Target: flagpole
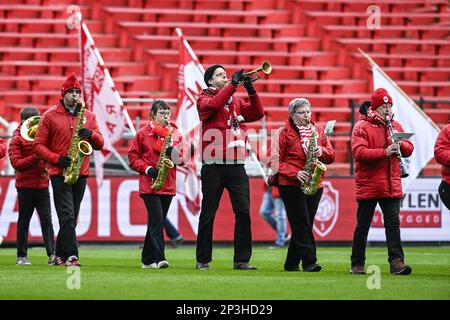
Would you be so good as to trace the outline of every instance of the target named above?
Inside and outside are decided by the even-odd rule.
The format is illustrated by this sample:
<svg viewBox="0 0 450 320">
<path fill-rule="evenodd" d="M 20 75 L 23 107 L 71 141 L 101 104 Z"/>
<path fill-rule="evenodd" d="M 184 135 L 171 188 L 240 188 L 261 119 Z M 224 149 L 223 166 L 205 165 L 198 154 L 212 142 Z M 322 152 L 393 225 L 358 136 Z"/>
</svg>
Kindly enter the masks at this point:
<svg viewBox="0 0 450 320">
<path fill-rule="evenodd" d="M 376 67 L 391 84 L 403 95 L 405 99 L 407 99 L 418 112 L 435 128 L 440 132 L 440 128 L 436 124 L 422 109 L 418 107 L 416 103 L 386 74 L 383 69 L 379 67 L 371 57 L 361 49 L 357 47 L 357 49 L 362 56 L 368 61 L 370 65 Z"/>
<path fill-rule="evenodd" d="M 122 99 L 120 95 L 115 88 L 114 81 L 113 83 L 112 77 L 105 77 L 109 83 L 109 84 L 113 89 L 113 91 L 116 96 L 119 100 L 121 104 L 121 109 L 127 123 L 133 135 L 136 135 L 136 130 L 133 123 L 132 122 L 127 110 L 124 106 Z M 95 43 L 85 23 L 83 21 L 82 26 L 82 28 L 86 35 L 86 36 L 91 43 Z M 102 58 L 99 52 L 97 47 L 96 46 L 93 50 L 95 55 L 99 62 L 102 67 L 104 67 L 104 60 Z M 104 72 L 109 74 L 109 71 L 105 68 L 104 68 Z M 80 43 L 81 41 L 81 35 L 80 37 Z M 81 42 L 80 44 L 80 49 L 81 47 Z"/>
<path fill-rule="evenodd" d="M 176 27 L 175 31 L 179 37 L 182 41 L 184 46 L 185 46 L 193 60 L 196 62 L 195 65 L 204 75 L 205 71 L 202 65 L 200 64 L 198 59 L 195 53 L 192 49 L 187 41 L 184 37 L 180 28 Z"/>
</svg>

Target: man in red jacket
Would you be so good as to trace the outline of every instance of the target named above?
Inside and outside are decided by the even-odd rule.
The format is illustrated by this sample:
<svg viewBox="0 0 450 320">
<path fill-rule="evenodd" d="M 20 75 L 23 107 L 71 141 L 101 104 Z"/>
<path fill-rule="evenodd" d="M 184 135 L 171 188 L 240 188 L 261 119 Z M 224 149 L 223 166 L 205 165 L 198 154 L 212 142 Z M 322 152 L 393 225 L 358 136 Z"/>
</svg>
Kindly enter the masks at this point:
<svg viewBox="0 0 450 320">
<path fill-rule="evenodd" d="M 400 174 L 399 161 L 396 154 L 400 151 L 403 157 L 409 157 L 412 153 L 414 148 L 411 142 L 406 140 L 398 143 L 392 143 L 389 130 L 386 121 L 386 115 L 390 118 L 394 131 L 403 132 L 402 126 L 396 121 L 392 120 L 392 99 L 384 88 L 379 88 L 371 94 L 371 106 L 367 111 L 367 115 L 362 115 L 360 119 L 356 124 L 352 133 L 352 152 L 355 160 L 356 170 L 356 196 L 358 204 L 357 215 L 357 223 L 354 234 L 351 261 L 351 274 L 364 274 L 365 254 L 368 234 L 376 205 L 379 204 L 383 213 L 390 268 L 390 273 L 398 275 L 409 275 L 412 271 L 411 267 L 404 264 L 404 255 L 400 235 L 400 224 L 399 219 L 400 203 L 403 196 Z"/>
<path fill-rule="evenodd" d="M 43 160 L 36 157 L 33 150 L 33 142 L 25 140 L 20 134 L 20 125 L 16 130 L 9 146 L 9 156 L 11 164 L 16 171 L 16 186 L 18 194 L 19 212 L 17 226 L 17 240 L 16 244 L 17 248 L 17 265 L 32 265 L 27 256 L 28 242 L 28 231 L 30 223 L 35 207 L 39 215 L 44 243 L 49 258 L 48 265 L 55 265 L 55 248 L 54 233 L 51 216 L 50 196 L 48 188 L 49 183 L 47 174 L 45 173 Z M 30 117 L 41 115 L 36 108 L 31 107 L 25 107 L 20 111 L 21 124 Z"/>
<path fill-rule="evenodd" d="M 228 190 L 236 220 L 235 226 L 234 257 L 234 269 L 243 270 L 252 270 L 257 268 L 249 264 L 252 251 L 249 187 L 249 180 L 244 167 L 244 162 L 246 155 L 246 148 L 245 123 L 260 120 L 264 115 L 263 106 L 250 80 L 246 76 L 243 84 L 248 93 L 249 103 L 234 95 L 243 74 L 243 69 L 234 73 L 230 83 L 225 70 L 221 65 L 213 65 L 208 68 L 204 75 L 204 80 L 208 88 L 203 91 L 197 102 L 197 107 L 202 125 L 202 157 L 203 165 L 201 170 L 202 188 L 203 196 L 198 229 L 196 255 L 197 260 L 196 269 L 209 269 L 209 264 L 212 260 L 212 240 L 214 219 L 224 188 Z"/>
<path fill-rule="evenodd" d="M 132 142 L 128 154 L 129 162 L 132 169 L 139 173 L 139 193 L 144 202 L 147 209 L 148 217 L 148 226 L 141 257 L 142 264 L 142 268 L 147 269 L 169 268 L 169 264 L 165 257 L 164 246 L 163 226 L 173 197 L 176 193 L 176 167 L 169 169 L 165 182 L 160 190 L 152 188 L 153 181 L 158 177 L 159 169 L 157 166 L 162 152 L 166 153 L 163 157 L 169 158 L 176 164 L 181 164 L 182 150 L 178 150 L 182 141 L 182 137 L 175 125 L 169 122 L 170 118 L 170 108 L 163 100 L 158 100 L 153 103 L 150 114 L 150 123 L 139 131 Z M 168 139 L 171 132 L 170 145 L 164 150 L 165 139 Z"/>
<path fill-rule="evenodd" d="M 75 74 L 71 74 L 64 82 L 61 89 L 62 98 L 58 104 L 45 112 L 39 124 L 34 146 L 36 155 L 45 160 L 48 173 L 52 184 L 54 200 L 60 227 L 56 244 L 56 261 L 58 265 L 80 266 L 75 228 L 76 223 L 86 186 L 86 180 L 89 175 L 89 156 L 85 156 L 81 165 L 79 177 L 75 184 L 71 185 L 64 183 L 63 170 L 69 166 L 72 160 L 68 154 L 75 128 L 77 124 L 78 115 L 81 105 L 81 86 Z M 96 121 L 95 114 L 89 110 L 85 110 L 83 120 L 83 126 L 78 133 L 79 137 L 89 142 L 94 150 L 102 150 L 104 142 Z"/>
<path fill-rule="evenodd" d="M 439 194 L 444 205 L 450 210 L 450 123 L 448 123 L 441 131 L 436 141 L 434 151 L 434 155 L 437 162 L 442 165 L 441 169 L 442 177 L 442 181 L 439 187 Z"/>
</svg>

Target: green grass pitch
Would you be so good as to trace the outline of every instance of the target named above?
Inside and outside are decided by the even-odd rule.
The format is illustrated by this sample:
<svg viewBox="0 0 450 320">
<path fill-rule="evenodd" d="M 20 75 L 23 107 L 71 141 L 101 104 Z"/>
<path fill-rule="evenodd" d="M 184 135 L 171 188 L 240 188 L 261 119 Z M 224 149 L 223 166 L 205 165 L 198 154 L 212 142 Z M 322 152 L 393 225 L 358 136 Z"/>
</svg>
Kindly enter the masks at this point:
<svg viewBox="0 0 450 320">
<path fill-rule="evenodd" d="M 15 248 L 0 248 L 0 299 L 126 299 L 199 300 L 232 299 L 238 300 L 253 299 L 285 300 L 312 299 L 450 299 L 450 247 L 405 247 L 406 262 L 413 267 L 413 273 L 409 276 L 393 276 L 389 274 L 386 247 L 368 247 L 366 266 L 374 265 L 379 267 L 380 274 L 356 275 L 349 275 L 349 259 L 351 251 L 349 247 L 318 247 L 318 262 L 324 267 L 320 273 L 283 272 L 283 264 L 287 248 L 275 249 L 264 246 L 255 246 L 251 263 L 260 268 L 255 271 L 242 271 L 232 270 L 233 248 L 215 245 L 211 270 L 195 270 L 195 247 L 189 244 L 175 249 L 166 248 L 166 256 L 171 268 L 158 270 L 150 269 L 141 269 L 140 250 L 136 247 L 92 247 L 80 245 L 80 261 L 83 265 L 75 275 L 74 270 L 59 266 L 46 266 L 47 259 L 43 248 L 33 248 L 28 251 L 32 266 L 15 266 Z"/>
</svg>

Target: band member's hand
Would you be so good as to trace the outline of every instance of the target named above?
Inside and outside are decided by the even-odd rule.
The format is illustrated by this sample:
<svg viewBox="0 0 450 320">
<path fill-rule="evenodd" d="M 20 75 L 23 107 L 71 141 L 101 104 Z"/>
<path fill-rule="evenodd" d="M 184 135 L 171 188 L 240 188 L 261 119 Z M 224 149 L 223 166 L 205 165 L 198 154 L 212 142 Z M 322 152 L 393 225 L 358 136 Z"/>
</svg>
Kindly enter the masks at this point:
<svg viewBox="0 0 450 320">
<path fill-rule="evenodd" d="M 58 167 L 62 168 L 66 168 L 69 167 L 71 162 L 71 158 L 66 156 L 61 156 L 58 161 Z"/>
<path fill-rule="evenodd" d="M 321 146 L 316 146 L 314 150 L 314 157 L 321 157 L 323 153 L 322 148 Z"/>
<path fill-rule="evenodd" d="M 256 93 L 256 91 L 253 86 L 250 76 L 245 76 L 243 85 L 246 89 L 249 95 L 252 95 Z"/>
<path fill-rule="evenodd" d="M 92 136 L 92 130 L 85 128 L 81 128 L 79 131 L 78 136 L 81 138 L 88 138 Z"/>
<path fill-rule="evenodd" d="M 302 184 L 306 182 L 310 179 L 310 177 L 308 173 L 304 171 L 299 171 L 297 174 L 297 178 Z"/>
<path fill-rule="evenodd" d="M 399 143 L 396 143 L 392 144 L 386 148 L 386 155 L 389 156 L 387 157 L 396 155 L 399 151 Z"/>
<path fill-rule="evenodd" d="M 147 175 L 151 177 L 152 179 L 156 179 L 158 175 L 159 170 L 155 168 L 151 167 L 147 170 Z"/>
<path fill-rule="evenodd" d="M 241 79 L 242 75 L 244 71 L 243 69 L 242 69 L 238 71 L 233 74 L 231 82 L 234 87 L 236 87 L 239 83 Z"/>
</svg>

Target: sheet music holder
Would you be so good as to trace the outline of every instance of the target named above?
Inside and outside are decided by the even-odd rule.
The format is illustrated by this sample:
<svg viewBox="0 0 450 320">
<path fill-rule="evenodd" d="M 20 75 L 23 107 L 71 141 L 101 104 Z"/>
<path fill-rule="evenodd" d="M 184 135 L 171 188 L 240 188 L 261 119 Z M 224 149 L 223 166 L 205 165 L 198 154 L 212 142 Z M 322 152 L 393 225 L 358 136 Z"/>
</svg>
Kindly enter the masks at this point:
<svg viewBox="0 0 450 320">
<path fill-rule="evenodd" d="M 397 132 L 392 135 L 391 134 L 391 139 L 395 141 L 405 140 L 409 140 L 414 134 L 414 133 L 401 132 Z"/>
<path fill-rule="evenodd" d="M 327 135 L 334 135 L 334 128 L 336 121 L 337 120 L 331 120 L 329 121 L 328 121 L 324 130 L 324 134 Z"/>
</svg>

